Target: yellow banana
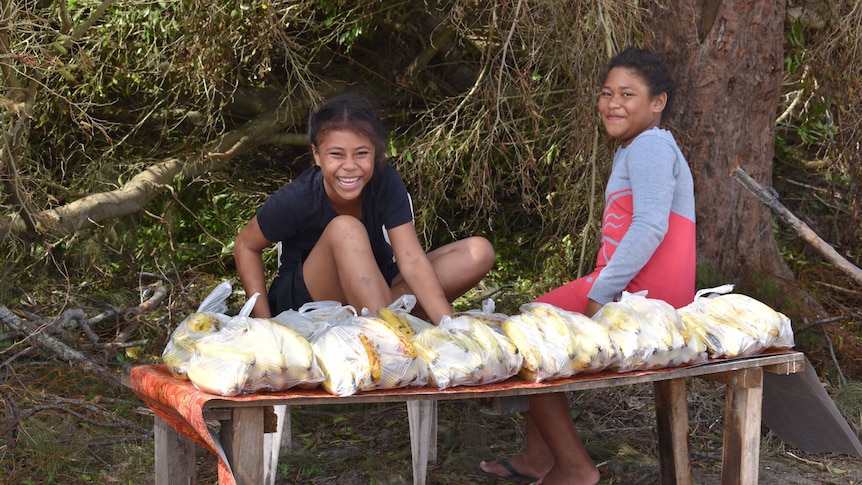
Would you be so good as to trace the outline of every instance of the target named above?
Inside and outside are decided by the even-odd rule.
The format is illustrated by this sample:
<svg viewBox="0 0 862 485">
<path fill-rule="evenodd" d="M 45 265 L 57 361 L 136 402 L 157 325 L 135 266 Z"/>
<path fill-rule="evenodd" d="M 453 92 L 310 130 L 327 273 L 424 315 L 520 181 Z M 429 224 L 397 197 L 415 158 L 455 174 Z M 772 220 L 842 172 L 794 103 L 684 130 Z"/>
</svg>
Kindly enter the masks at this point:
<svg viewBox="0 0 862 485">
<path fill-rule="evenodd" d="M 310 343 L 305 337 L 287 326 L 272 321 L 272 330 L 278 341 L 281 354 L 284 358 L 285 372 L 285 379 L 289 381 L 295 381 L 297 385 L 320 382 L 324 377 Z"/>
<path fill-rule="evenodd" d="M 193 332 L 204 332 L 208 333 L 220 330 L 220 323 L 215 314 L 203 312 L 197 312 L 188 316 L 184 322 L 183 322 L 188 329 Z"/>
<path fill-rule="evenodd" d="M 250 375 L 250 370 L 256 360 L 253 353 L 238 349 L 232 345 L 211 339 L 202 339 L 195 344 L 195 351 L 188 368 L 188 376 L 192 383 L 199 389 L 206 392 L 227 396 L 234 396 L 244 391 Z"/>
<path fill-rule="evenodd" d="M 541 346 L 541 333 L 531 321 L 523 319 L 522 314 L 510 316 L 502 323 L 501 327 L 505 335 L 510 338 L 517 348 L 523 359 L 520 375 L 529 380 L 536 380 L 538 371 L 541 369 L 543 359 L 538 346 Z"/>
<path fill-rule="evenodd" d="M 171 337 L 162 354 L 162 360 L 174 377 L 184 380 L 188 380 L 187 373 L 188 365 L 194 351 L 194 344 L 196 339 L 192 338 L 188 333 L 182 331 L 178 328 Z"/>
<path fill-rule="evenodd" d="M 369 366 L 370 385 L 374 385 L 377 384 L 381 377 L 382 373 L 381 365 L 379 355 L 375 349 L 373 344 L 368 337 L 360 333 L 358 337 L 362 344 L 367 355 Z"/>
<path fill-rule="evenodd" d="M 404 337 L 411 338 L 415 336 L 416 332 L 407 320 L 407 319 L 398 313 L 388 308 L 381 308 L 377 311 L 377 315 L 384 321 L 390 325 L 396 330 L 401 333 Z"/>
<path fill-rule="evenodd" d="M 376 337 L 395 343 L 397 350 L 409 359 L 415 359 L 417 356 L 416 351 L 408 336 L 389 321 L 381 318 L 369 317 L 362 317 L 360 321 L 360 325 L 366 325 L 376 333 Z M 412 327 L 402 319 L 405 325 L 412 330 Z"/>
</svg>

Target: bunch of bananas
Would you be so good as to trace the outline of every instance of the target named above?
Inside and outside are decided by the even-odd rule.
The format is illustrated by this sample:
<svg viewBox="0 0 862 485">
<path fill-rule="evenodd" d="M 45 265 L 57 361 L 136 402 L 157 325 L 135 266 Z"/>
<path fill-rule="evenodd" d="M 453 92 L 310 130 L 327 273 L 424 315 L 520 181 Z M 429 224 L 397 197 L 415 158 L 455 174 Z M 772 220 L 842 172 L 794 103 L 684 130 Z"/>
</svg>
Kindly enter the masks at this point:
<svg viewBox="0 0 862 485">
<path fill-rule="evenodd" d="M 387 322 L 402 334 L 409 339 L 414 337 L 418 333 L 427 328 L 434 327 L 431 323 L 413 315 L 407 311 L 389 308 L 380 308 L 374 316 Z"/>
<path fill-rule="evenodd" d="M 372 345 L 379 358 L 381 373 L 380 379 L 369 387 L 364 387 L 360 390 L 381 389 L 391 389 L 409 386 L 423 386 L 427 384 L 429 376 L 427 366 L 418 356 L 417 350 L 403 331 L 412 332 L 412 328 L 405 320 L 394 319 L 395 324 L 382 318 L 371 316 L 357 316 L 353 322 L 361 335 L 365 336 Z M 387 317 L 393 318 L 392 314 Z"/>
<path fill-rule="evenodd" d="M 195 312 L 184 319 L 173 332 L 162 354 L 162 359 L 174 377 L 184 380 L 189 380 L 187 374 L 190 360 L 194 352 L 194 344 L 205 336 L 216 333 L 229 321 L 229 317 L 223 314 L 208 312 Z"/>
<path fill-rule="evenodd" d="M 219 333 L 199 339 L 194 345 L 194 353 L 189 366 L 189 378 L 198 389 L 225 395 L 263 391 L 275 391 L 287 389 L 295 386 L 312 387 L 323 380 L 324 376 L 308 340 L 292 330 L 271 320 L 246 317 L 234 317 Z"/>
<path fill-rule="evenodd" d="M 478 385 L 502 381 L 518 373 L 523 360 L 517 348 L 511 340 L 501 333 L 496 331 L 474 315 L 463 314 L 454 318 L 445 317 L 439 326 L 433 326 L 418 333 L 412 340 L 420 358 L 427 364 L 430 375 L 428 383 L 440 389 L 458 386 Z"/>
<path fill-rule="evenodd" d="M 347 323 L 343 323 L 325 327 L 311 336 L 311 345 L 319 363 L 326 376 L 320 385 L 328 392 L 338 396 L 349 396 L 364 389 L 373 389 L 382 378 L 382 368 L 379 355 L 370 339 L 359 330 L 358 326 Z"/>
<path fill-rule="evenodd" d="M 528 303 L 520 306 L 520 313 L 509 317 L 501 325 L 502 330 L 516 345 L 523 357 L 523 363 L 519 375 L 525 379 L 536 382 L 567 377 L 582 372 L 596 372 L 610 364 L 615 354 L 615 347 L 605 328 L 581 314 L 567 311 L 552 305 L 543 303 Z"/>
<path fill-rule="evenodd" d="M 620 301 L 605 304 L 593 318 L 607 328 L 618 349 L 618 359 L 614 367 L 622 372 L 631 370 L 660 368 L 688 363 L 698 354 L 699 341 L 694 339 L 686 339 L 685 326 L 674 308 L 663 300 L 651 299 L 638 295 L 624 293 Z"/>
<path fill-rule="evenodd" d="M 231 323 L 235 324 L 225 339 L 237 347 L 253 353 L 255 357 L 255 362 L 251 369 L 249 379 L 244 390 L 249 393 L 264 390 L 275 391 L 287 389 L 298 385 L 319 382 L 323 379 L 323 374 L 318 364 L 308 340 L 296 332 L 285 326 L 271 320 L 246 317 L 238 317 Z"/>
<path fill-rule="evenodd" d="M 238 348 L 230 343 L 224 342 L 212 335 L 201 339 L 194 345 L 194 351 L 188 366 L 188 378 L 198 389 L 208 393 L 226 396 L 235 396 L 243 392 L 251 374 L 251 369 L 255 362 L 255 357 L 254 353 Z"/>
<path fill-rule="evenodd" d="M 742 294 L 731 293 L 708 297 L 696 297 L 694 302 L 678 311 L 687 328 L 705 342 L 711 357 L 735 357 L 752 355 L 771 347 L 790 348 L 795 344 L 790 320 L 783 314 L 774 310 L 767 305 L 755 299 Z"/>
</svg>

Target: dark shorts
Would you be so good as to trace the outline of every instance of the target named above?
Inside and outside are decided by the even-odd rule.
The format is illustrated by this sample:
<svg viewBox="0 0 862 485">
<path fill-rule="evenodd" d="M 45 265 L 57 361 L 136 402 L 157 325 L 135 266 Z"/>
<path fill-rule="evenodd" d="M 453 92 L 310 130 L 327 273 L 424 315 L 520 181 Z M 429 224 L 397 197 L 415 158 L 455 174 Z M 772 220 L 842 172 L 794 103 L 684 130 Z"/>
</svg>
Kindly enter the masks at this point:
<svg viewBox="0 0 862 485">
<path fill-rule="evenodd" d="M 303 304 L 313 301 L 305 284 L 302 272 L 301 264 L 292 270 L 280 273 L 276 277 L 273 281 L 268 291 L 268 297 L 271 310 L 273 317 L 289 309 L 298 310 Z"/>
<path fill-rule="evenodd" d="M 274 316 L 289 309 L 297 310 L 304 304 L 313 301 L 307 288 L 303 276 L 302 265 L 297 265 L 295 268 L 278 274 L 271 284 L 268 293 L 268 298 L 272 315 Z M 393 280 L 398 274 L 398 269 L 396 264 L 392 263 L 381 271 L 388 285 L 391 286 Z"/>
</svg>

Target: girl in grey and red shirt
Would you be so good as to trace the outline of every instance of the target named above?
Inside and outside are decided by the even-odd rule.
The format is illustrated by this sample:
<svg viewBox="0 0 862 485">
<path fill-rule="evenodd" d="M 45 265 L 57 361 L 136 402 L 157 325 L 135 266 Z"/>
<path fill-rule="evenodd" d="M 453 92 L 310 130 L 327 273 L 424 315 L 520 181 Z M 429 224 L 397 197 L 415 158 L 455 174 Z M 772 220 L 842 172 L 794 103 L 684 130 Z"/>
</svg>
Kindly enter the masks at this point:
<svg viewBox="0 0 862 485">
<path fill-rule="evenodd" d="M 623 291 L 636 292 L 646 289 L 648 297 L 665 300 L 677 308 L 692 302 L 695 286 L 695 210 L 693 182 L 689 167 L 672 135 L 658 126 L 673 99 L 674 87 L 668 67 L 658 54 L 645 50 L 630 48 L 613 58 L 603 79 L 597 108 L 606 132 L 619 142 L 607 187 L 602 229 L 602 242 L 594 272 L 554 290 L 535 300 L 592 316 L 604 305 L 620 297 Z M 526 447 L 521 454 L 511 458 L 479 465 L 478 474 L 495 479 L 540 483 L 544 485 L 593 485 L 599 481 L 600 473 L 581 442 L 572 418 L 566 393 L 531 394 L 526 419 Z"/>
</svg>

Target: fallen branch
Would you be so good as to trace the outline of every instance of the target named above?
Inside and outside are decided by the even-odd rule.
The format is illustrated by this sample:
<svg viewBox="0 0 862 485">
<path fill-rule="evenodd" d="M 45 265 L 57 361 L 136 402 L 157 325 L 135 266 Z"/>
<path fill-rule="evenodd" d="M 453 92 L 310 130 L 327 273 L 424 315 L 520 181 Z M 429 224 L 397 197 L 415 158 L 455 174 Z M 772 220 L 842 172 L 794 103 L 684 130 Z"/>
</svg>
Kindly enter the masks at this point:
<svg viewBox="0 0 862 485">
<path fill-rule="evenodd" d="M 0 303 L 0 322 L 14 331 L 27 335 L 27 339 L 44 349 L 49 351 L 65 361 L 74 363 L 115 385 L 122 386 L 121 377 L 93 361 L 77 350 L 71 348 L 61 341 L 43 332 L 29 322 L 19 318 L 5 306 Z"/>
<path fill-rule="evenodd" d="M 221 168 L 228 160 L 267 140 L 290 126 L 297 125 L 302 109 L 275 109 L 265 112 L 233 131 L 226 133 L 206 147 L 203 155 L 186 159 L 165 159 L 138 173 L 122 186 L 112 191 L 91 194 L 64 205 L 33 214 L 35 222 L 35 231 L 30 228 L 20 214 L 5 215 L 0 218 L 0 240 L 12 236 L 27 240 L 35 240 L 41 237 L 61 238 L 91 228 L 106 220 L 139 212 L 149 203 L 178 180 L 190 180 Z"/>
<path fill-rule="evenodd" d="M 151 311 L 158 307 L 167 297 L 167 291 L 163 283 L 160 281 L 151 285 L 152 293 L 149 299 L 144 301 L 137 307 L 125 312 L 126 318 L 133 316 L 132 320 L 117 336 L 112 343 L 119 348 L 124 343 L 137 333 L 140 326 L 140 321 L 137 317 L 137 315 Z"/>
<path fill-rule="evenodd" d="M 817 250 L 830 262 L 853 279 L 858 284 L 862 287 L 862 270 L 843 257 L 830 245 L 824 241 L 806 224 L 794 215 L 778 201 L 778 197 L 772 189 L 761 186 L 743 170 L 738 167 L 732 171 L 732 176 L 754 195 L 758 200 L 766 205 L 780 218 L 789 225 L 800 237 Z"/>
</svg>

